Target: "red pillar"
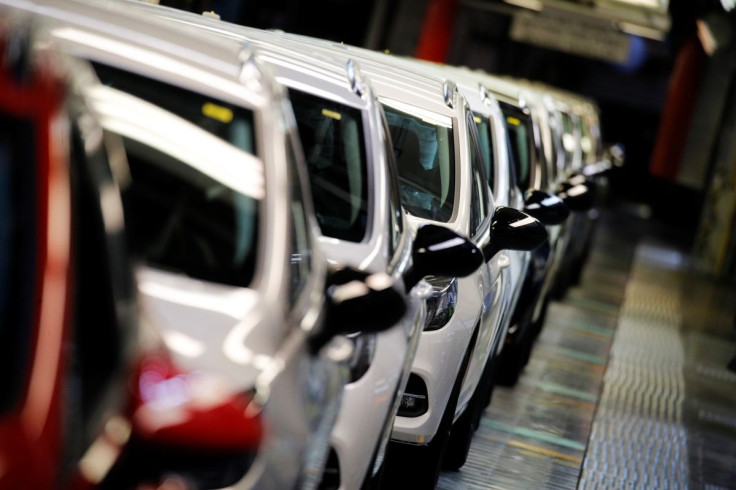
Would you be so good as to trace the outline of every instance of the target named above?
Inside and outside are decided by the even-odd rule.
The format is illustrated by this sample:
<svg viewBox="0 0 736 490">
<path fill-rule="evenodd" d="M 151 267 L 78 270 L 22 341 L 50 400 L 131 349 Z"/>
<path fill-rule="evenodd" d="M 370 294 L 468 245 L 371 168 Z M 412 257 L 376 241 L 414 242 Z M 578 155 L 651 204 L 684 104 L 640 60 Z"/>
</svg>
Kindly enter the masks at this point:
<svg viewBox="0 0 736 490">
<path fill-rule="evenodd" d="M 415 57 L 421 59 L 437 62 L 445 62 L 452 37 L 456 17 L 458 12 L 459 0 L 430 0 L 417 46 Z"/>
<path fill-rule="evenodd" d="M 685 148 L 706 62 L 706 56 L 698 38 L 694 36 L 682 46 L 677 56 L 670 78 L 669 88 L 662 113 L 661 120 L 650 163 L 650 171 L 653 176 L 664 178 L 672 181 L 676 180 Z"/>
</svg>

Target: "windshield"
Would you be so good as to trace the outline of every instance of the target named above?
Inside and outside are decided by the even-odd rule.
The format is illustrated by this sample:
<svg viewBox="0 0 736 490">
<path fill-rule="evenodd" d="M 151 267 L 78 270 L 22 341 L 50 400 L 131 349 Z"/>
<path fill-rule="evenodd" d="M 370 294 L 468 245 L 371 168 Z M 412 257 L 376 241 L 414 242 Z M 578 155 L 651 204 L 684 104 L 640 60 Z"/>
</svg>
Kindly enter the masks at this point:
<svg viewBox="0 0 736 490">
<path fill-rule="evenodd" d="M 491 189 L 494 189 L 495 174 L 494 161 L 494 152 L 493 141 L 491 133 L 491 128 L 489 118 L 483 117 L 479 115 L 474 115 L 474 120 L 478 130 L 479 142 L 485 170 L 486 175 L 488 179 L 488 184 Z"/>
<path fill-rule="evenodd" d="M 132 177 L 131 184 L 123 196 L 129 240 L 132 251 L 150 265 L 204 280 L 245 287 L 253 280 L 256 261 L 259 201 L 262 197 L 262 168 L 252 155 L 255 151 L 253 113 L 246 109 L 190 91 L 99 64 L 95 66 L 102 83 L 117 90 L 103 89 L 96 92 L 95 103 L 105 128 L 123 137 Z"/>
<path fill-rule="evenodd" d="M 365 236 L 367 224 L 367 175 L 364 134 L 360 110 L 292 89 L 290 96 L 308 169 L 315 211 L 322 234 L 334 238 L 356 242 L 360 242 Z"/>
<path fill-rule="evenodd" d="M 453 213 L 455 178 L 454 145 L 450 118 L 445 123 L 409 114 L 384 104 L 385 115 L 390 129 L 399 176 L 402 203 L 408 212 L 416 217 L 443 222 L 449 221 Z"/>
<path fill-rule="evenodd" d="M 531 146 L 533 137 L 530 118 L 524 114 L 509 108 L 503 108 L 515 172 L 521 189 L 526 191 L 530 186 L 531 162 Z"/>
</svg>

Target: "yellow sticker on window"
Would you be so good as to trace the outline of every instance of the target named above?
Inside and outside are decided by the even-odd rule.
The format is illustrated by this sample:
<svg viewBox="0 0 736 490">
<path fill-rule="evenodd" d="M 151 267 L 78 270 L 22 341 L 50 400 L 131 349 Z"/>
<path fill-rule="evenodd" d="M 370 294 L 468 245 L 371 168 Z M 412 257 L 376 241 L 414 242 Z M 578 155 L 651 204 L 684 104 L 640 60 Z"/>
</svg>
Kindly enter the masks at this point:
<svg viewBox="0 0 736 490">
<path fill-rule="evenodd" d="M 507 119 L 506 119 L 508 123 L 514 126 L 518 126 L 522 123 L 521 122 L 519 119 L 512 117 L 507 117 Z"/>
<path fill-rule="evenodd" d="M 228 123 L 232 121 L 233 117 L 233 112 L 229 108 L 221 106 L 210 102 L 208 102 L 202 105 L 202 113 L 208 117 L 224 123 Z"/>
<path fill-rule="evenodd" d="M 332 118 L 336 120 L 341 120 L 341 114 L 337 112 L 326 109 L 322 109 L 322 115 Z"/>
<path fill-rule="evenodd" d="M 482 121 L 482 119 L 480 117 L 476 116 L 474 116 L 474 120 L 476 124 L 480 124 Z"/>
</svg>

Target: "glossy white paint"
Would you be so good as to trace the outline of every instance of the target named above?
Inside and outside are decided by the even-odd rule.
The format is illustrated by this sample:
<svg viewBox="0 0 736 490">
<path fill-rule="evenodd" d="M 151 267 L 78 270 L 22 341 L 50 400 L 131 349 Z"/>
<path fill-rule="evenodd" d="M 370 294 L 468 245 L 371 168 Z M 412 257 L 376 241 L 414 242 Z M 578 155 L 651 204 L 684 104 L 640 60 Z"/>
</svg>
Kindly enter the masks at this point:
<svg viewBox="0 0 736 490">
<path fill-rule="evenodd" d="M 160 330 L 180 367 L 191 370 L 203 370 L 220 375 L 238 389 L 255 390 L 255 397 L 263 406 L 263 416 L 269 428 L 254 464 L 236 487 L 292 488 L 300 481 L 309 485 L 309 475 L 321 472 L 328 445 L 329 431 L 336 417 L 344 370 L 328 356 L 313 356 L 308 352 L 307 339 L 321 324 L 326 265 L 318 249 L 312 251 L 311 273 L 293 304 L 288 301 L 290 241 L 284 239 L 293 233 L 290 198 L 293 181 L 300 181 L 287 166 L 287 140 L 294 137 L 293 116 L 279 86 L 259 66 L 240 41 L 201 35 L 187 28 L 169 25 L 115 2 L 70 1 L 62 3 L 50 1 L 19 2 L 24 8 L 41 16 L 63 51 L 232 103 L 254 111 L 258 155 L 241 157 L 259 178 L 257 187 L 244 189 L 259 202 L 260 223 L 256 275 L 249 288 L 238 288 L 210 283 L 148 267 L 139 268 L 141 302 L 147 321 Z M 134 116 L 126 118 L 124 108 L 114 109 L 115 99 L 90 92 L 89 100 L 99 102 L 110 129 L 156 145 L 144 125 L 134 128 Z M 226 167 L 238 163 L 230 158 L 214 168 L 224 183 L 244 170 Z M 187 131 L 160 135 L 169 141 L 162 151 L 175 152 L 177 138 L 186 138 Z M 316 244 L 316 228 L 309 203 L 303 203 L 307 212 L 307 234 Z M 193 141 L 179 141 L 181 149 Z"/>
</svg>

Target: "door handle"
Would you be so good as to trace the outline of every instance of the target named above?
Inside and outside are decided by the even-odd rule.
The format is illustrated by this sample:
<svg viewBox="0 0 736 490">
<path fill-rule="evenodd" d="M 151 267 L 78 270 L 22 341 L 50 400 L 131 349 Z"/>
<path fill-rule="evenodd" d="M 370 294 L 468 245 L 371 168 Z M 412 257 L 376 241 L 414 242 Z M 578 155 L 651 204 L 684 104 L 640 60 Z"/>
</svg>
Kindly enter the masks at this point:
<svg viewBox="0 0 736 490">
<path fill-rule="evenodd" d="M 508 255 L 504 253 L 500 253 L 498 258 L 497 261 L 498 266 L 502 269 L 509 267 L 510 263 L 511 263 L 510 259 Z"/>
</svg>

